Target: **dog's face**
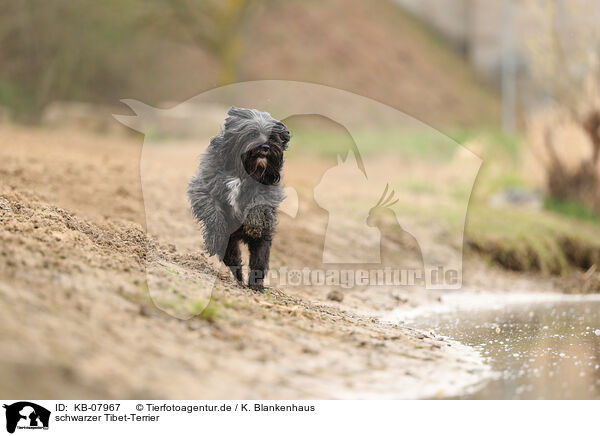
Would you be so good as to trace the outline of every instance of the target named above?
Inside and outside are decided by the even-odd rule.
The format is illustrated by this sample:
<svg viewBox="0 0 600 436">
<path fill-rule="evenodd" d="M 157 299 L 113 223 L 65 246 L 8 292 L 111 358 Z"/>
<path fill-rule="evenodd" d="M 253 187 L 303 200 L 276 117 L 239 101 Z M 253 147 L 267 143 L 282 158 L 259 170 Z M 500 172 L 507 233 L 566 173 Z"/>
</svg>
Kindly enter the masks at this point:
<svg viewBox="0 0 600 436">
<path fill-rule="evenodd" d="M 224 138 L 232 153 L 232 159 L 236 161 L 236 166 L 242 175 L 248 175 L 263 184 L 271 185 L 279 182 L 281 170 L 283 165 L 283 153 L 287 149 L 291 134 L 283 123 L 271 117 L 270 114 L 253 109 L 231 108 L 228 112 L 224 130 Z"/>
</svg>

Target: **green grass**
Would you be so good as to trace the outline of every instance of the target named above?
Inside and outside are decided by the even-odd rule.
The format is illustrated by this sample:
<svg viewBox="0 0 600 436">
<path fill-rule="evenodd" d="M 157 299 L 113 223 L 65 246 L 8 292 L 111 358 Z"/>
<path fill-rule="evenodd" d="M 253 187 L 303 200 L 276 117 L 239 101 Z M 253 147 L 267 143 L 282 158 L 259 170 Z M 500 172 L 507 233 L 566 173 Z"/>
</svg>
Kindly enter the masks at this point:
<svg viewBox="0 0 600 436">
<path fill-rule="evenodd" d="M 507 134 L 497 129 L 451 129 L 445 132 L 447 135 L 459 144 L 464 144 L 474 140 L 481 141 L 485 146 L 485 152 L 488 157 L 499 157 L 505 159 L 507 158 L 514 162 L 519 160 L 521 152 L 523 138 L 518 134 Z"/>
<path fill-rule="evenodd" d="M 14 116 L 21 120 L 23 115 L 34 111 L 35 105 L 35 100 L 33 92 L 16 82 L 4 80 L 0 78 L 0 105 L 11 109 Z"/>
<path fill-rule="evenodd" d="M 157 306 L 163 309 L 169 309 L 177 313 L 195 315 L 208 322 L 213 323 L 220 317 L 220 312 L 222 306 L 215 304 L 211 301 L 200 299 L 191 302 L 184 298 L 178 293 L 169 298 L 162 298 L 156 301 Z M 154 303 L 154 299 L 150 299 Z"/>
<path fill-rule="evenodd" d="M 485 254 L 492 262 L 509 269 L 520 271 L 536 271 L 557 275 L 566 275 L 575 268 L 587 269 L 600 258 L 600 227 L 597 223 L 587 222 L 546 211 L 528 211 L 517 209 L 493 209 L 483 206 L 470 207 L 465 230 L 465 241 L 470 249 Z"/>
<path fill-rule="evenodd" d="M 571 201 L 566 201 L 554 198 L 547 198 L 544 203 L 545 209 L 551 211 L 576 219 L 594 222 L 600 224 L 600 216 L 594 211 L 582 204 Z"/>
<path fill-rule="evenodd" d="M 208 322 L 212 323 L 216 321 L 220 316 L 219 314 L 221 307 L 210 302 L 207 305 L 207 302 L 203 300 L 200 300 L 195 302 L 190 305 L 190 311 L 193 313 L 198 313 L 200 318 Z"/>
<path fill-rule="evenodd" d="M 319 156 L 330 157 L 339 155 L 344 156 L 356 143 L 362 156 L 392 153 L 411 158 L 429 159 L 433 162 L 442 162 L 451 158 L 459 146 L 478 139 L 485 146 L 486 155 L 491 159 L 501 158 L 515 162 L 520 158 L 521 137 L 517 135 L 507 135 L 498 130 L 490 129 L 485 130 L 460 128 L 438 131 L 433 128 L 425 127 L 421 129 L 410 128 L 404 129 L 365 129 L 350 133 L 344 129 L 319 126 L 313 127 L 302 125 L 296 125 L 292 122 L 289 127 L 292 133 L 292 146 L 289 150 L 289 154 L 315 153 Z"/>
<path fill-rule="evenodd" d="M 525 271 L 536 271 L 556 275 L 566 275 L 577 269 L 586 269 L 600 260 L 600 218 L 594 212 L 579 204 L 551 199 L 545 199 L 544 209 L 539 211 L 514 208 L 493 209 L 487 206 L 488 198 L 495 193 L 511 187 L 528 187 L 524 172 L 520 165 L 523 140 L 518 136 L 508 136 L 498 132 L 488 131 L 480 135 L 484 140 L 486 157 L 475 185 L 465 227 L 465 240 L 467 248 L 484 254 L 491 262 L 512 270 Z"/>
<path fill-rule="evenodd" d="M 432 129 L 414 130 L 391 129 L 385 130 L 372 129 L 353 132 L 354 136 L 341 129 L 308 128 L 291 126 L 292 136 L 292 145 L 289 150 L 289 154 L 303 154 L 308 152 L 326 157 L 345 156 L 349 150 L 357 146 L 362 157 L 377 155 L 381 153 L 392 153 L 408 157 L 425 158 L 437 161 L 443 161 L 452 157 L 457 147 L 456 143 L 450 138 Z"/>
</svg>

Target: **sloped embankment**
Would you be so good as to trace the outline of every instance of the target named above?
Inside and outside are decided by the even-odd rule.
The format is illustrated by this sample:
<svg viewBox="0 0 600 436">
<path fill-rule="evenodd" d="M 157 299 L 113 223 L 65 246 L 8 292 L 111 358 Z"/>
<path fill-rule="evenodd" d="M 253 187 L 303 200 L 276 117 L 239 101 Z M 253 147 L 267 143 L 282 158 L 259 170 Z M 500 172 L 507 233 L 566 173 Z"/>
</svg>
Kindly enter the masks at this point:
<svg viewBox="0 0 600 436">
<path fill-rule="evenodd" d="M 484 377 L 485 365 L 470 349 L 401 326 L 385 324 L 372 317 L 295 296 L 284 288 L 257 294 L 239 286 L 227 276 L 219 274 L 197 248 L 187 251 L 146 236 L 141 225 L 132 219 L 142 206 L 129 180 L 132 174 L 121 169 L 136 166 L 135 149 L 105 144 L 96 138 L 80 136 L 73 142 L 70 134 L 17 130 L 1 132 L 5 142 L 0 151 L 3 161 L 0 197 L 0 391 L 7 397 L 57 398 L 407 398 L 453 394 Z M 192 277 L 209 271 L 218 276 L 211 303 L 201 315 L 184 322 L 156 309 L 147 292 L 144 261 L 150 253 L 178 266 Z M 171 197 L 165 199 L 165 209 L 169 210 Z M 94 191 L 93 201 L 84 201 Z"/>
</svg>

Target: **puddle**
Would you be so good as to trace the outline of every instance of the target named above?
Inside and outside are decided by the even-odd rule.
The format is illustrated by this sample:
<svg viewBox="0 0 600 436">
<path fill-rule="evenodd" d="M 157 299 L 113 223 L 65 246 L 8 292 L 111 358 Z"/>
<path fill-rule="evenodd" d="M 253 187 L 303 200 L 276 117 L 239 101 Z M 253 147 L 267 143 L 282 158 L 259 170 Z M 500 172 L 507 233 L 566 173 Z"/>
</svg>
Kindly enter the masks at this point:
<svg viewBox="0 0 600 436">
<path fill-rule="evenodd" d="M 529 302 L 521 301 L 517 304 L 510 304 L 492 309 L 472 308 L 466 310 L 458 308 L 448 311 L 422 313 L 407 321 L 408 325 L 449 337 L 478 349 L 497 375 L 479 389 L 458 398 L 471 399 L 600 399 L 600 301 L 595 297 L 591 299 L 576 298 L 564 301 Z"/>
</svg>

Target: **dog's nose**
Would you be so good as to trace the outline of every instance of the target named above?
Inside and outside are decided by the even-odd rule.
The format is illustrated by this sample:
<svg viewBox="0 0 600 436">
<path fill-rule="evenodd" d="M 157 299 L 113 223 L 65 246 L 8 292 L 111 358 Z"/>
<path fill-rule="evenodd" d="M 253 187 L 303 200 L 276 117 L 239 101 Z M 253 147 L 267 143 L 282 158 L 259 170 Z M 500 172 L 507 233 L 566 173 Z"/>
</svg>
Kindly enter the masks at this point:
<svg viewBox="0 0 600 436">
<path fill-rule="evenodd" d="M 259 147 L 260 151 L 265 152 L 265 153 L 269 151 L 270 148 L 268 144 L 264 144 Z"/>
</svg>

